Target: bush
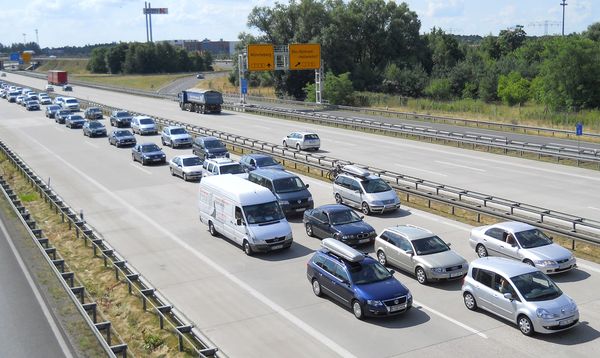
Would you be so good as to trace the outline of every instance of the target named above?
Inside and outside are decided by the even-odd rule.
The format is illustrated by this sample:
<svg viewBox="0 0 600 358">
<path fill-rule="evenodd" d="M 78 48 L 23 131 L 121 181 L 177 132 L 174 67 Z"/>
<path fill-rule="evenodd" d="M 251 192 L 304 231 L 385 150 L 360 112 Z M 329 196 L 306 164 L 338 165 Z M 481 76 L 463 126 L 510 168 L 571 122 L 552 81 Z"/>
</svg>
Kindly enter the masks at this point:
<svg viewBox="0 0 600 358">
<path fill-rule="evenodd" d="M 352 82 L 349 77 L 349 73 L 345 73 L 337 76 L 330 72 L 328 72 L 323 83 L 322 98 L 332 104 L 345 105 L 352 105 L 354 100 L 353 96 L 354 92 Z M 307 96 L 305 100 L 311 102 L 316 100 L 316 88 L 315 84 L 309 84 L 303 88 Z"/>
<path fill-rule="evenodd" d="M 439 79 L 433 79 L 425 89 L 424 92 L 427 96 L 437 100 L 447 100 L 451 98 L 451 85 L 449 80 L 445 78 Z"/>
<path fill-rule="evenodd" d="M 530 82 L 524 78 L 517 72 L 513 71 L 507 76 L 501 75 L 498 80 L 498 88 L 497 93 L 504 103 L 512 106 L 517 104 L 521 105 L 525 103 L 529 98 Z"/>
<path fill-rule="evenodd" d="M 151 334 L 149 334 L 144 336 L 144 349 L 148 352 L 149 352 L 153 351 L 159 347 L 164 344 L 164 339 L 157 335 Z"/>
</svg>

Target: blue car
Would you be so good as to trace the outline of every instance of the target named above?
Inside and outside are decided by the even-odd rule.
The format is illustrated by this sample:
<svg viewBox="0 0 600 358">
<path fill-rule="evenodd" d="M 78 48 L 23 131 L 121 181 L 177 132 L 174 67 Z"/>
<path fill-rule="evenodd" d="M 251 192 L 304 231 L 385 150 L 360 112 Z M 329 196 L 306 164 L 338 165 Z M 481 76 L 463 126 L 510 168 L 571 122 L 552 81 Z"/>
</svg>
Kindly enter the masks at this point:
<svg viewBox="0 0 600 358">
<path fill-rule="evenodd" d="M 356 318 L 374 317 L 398 315 L 406 312 L 412 307 L 413 299 L 409 289 L 393 277 L 393 271 L 389 271 L 375 259 L 366 254 L 362 253 L 339 241 L 328 238 L 321 242 L 322 249 L 315 252 L 307 264 L 307 277 L 316 296 L 326 295 L 351 308 Z"/>
</svg>

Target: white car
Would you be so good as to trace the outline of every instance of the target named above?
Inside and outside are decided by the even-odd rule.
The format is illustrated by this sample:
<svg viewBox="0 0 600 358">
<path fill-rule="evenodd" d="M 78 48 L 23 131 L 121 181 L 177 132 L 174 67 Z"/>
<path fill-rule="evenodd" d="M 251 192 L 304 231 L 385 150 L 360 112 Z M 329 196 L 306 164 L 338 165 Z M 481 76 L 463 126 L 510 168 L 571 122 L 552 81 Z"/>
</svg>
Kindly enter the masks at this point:
<svg viewBox="0 0 600 358">
<path fill-rule="evenodd" d="M 80 105 L 77 99 L 72 97 L 66 97 L 68 98 L 64 98 L 64 102 L 60 105 L 63 109 L 67 109 L 75 112 L 80 110 Z"/>
<path fill-rule="evenodd" d="M 305 150 L 312 149 L 318 151 L 321 144 L 319 136 L 313 132 L 303 132 L 294 132 L 283 138 L 282 143 L 284 147 L 292 147 L 298 150 Z"/>
<path fill-rule="evenodd" d="M 49 84 L 45 86 L 45 90 L 48 92 L 53 92 L 54 90 L 54 89 L 53 85 L 52 85 Z"/>
<path fill-rule="evenodd" d="M 40 96 L 39 99 L 41 104 L 44 105 L 48 105 L 52 104 L 52 99 L 48 96 Z"/>
<path fill-rule="evenodd" d="M 171 175 L 181 177 L 184 181 L 193 180 L 198 180 L 202 178 L 202 160 L 200 157 L 193 155 L 181 155 L 173 158 L 169 161 L 170 171 Z"/>
<path fill-rule="evenodd" d="M 241 177 L 247 179 L 248 175 L 243 169 L 240 163 L 236 162 L 231 159 L 227 158 L 214 158 L 205 160 L 202 165 L 203 167 L 203 177 L 212 176 L 217 175 L 230 174 Z"/>
</svg>

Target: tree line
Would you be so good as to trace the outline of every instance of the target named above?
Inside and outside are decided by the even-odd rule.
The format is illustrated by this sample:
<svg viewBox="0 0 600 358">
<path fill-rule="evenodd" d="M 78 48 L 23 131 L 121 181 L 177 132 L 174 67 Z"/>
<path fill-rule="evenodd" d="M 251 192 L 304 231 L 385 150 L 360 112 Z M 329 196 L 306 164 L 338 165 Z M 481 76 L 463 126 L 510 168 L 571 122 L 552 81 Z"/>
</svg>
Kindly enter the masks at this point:
<svg viewBox="0 0 600 358">
<path fill-rule="evenodd" d="M 91 53 L 87 68 L 91 73 L 136 74 L 167 73 L 201 71 L 209 71 L 213 69 L 212 64 L 213 60 L 211 54 L 207 52 L 202 53 L 194 52 L 189 52 L 181 48 L 176 48 L 170 44 L 165 42 L 153 43 L 145 43 L 133 42 L 131 43 L 120 43 L 113 46 L 94 48 Z"/>
<path fill-rule="evenodd" d="M 353 104 L 352 90 L 380 92 L 411 97 L 427 97 L 440 100 L 471 98 L 486 101 L 502 101 L 513 106 L 533 100 L 555 110 L 593 108 L 600 108 L 600 23 L 592 24 L 586 32 L 560 37 L 528 37 L 522 26 L 516 26 L 482 38 L 475 36 L 453 36 L 436 27 L 425 34 L 420 34 L 421 23 L 416 13 L 410 10 L 406 3 L 397 4 L 393 1 L 377 0 L 292 0 L 287 4 L 276 3 L 273 7 L 261 6 L 253 8 L 248 17 L 248 27 L 258 29 L 259 35 L 240 33 L 238 50 L 243 50 L 248 43 L 288 44 L 293 43 L 320 43 L 325 70 L 325 96 L 328 91 L 327 81 L 337 83 L 345 93 L 332 95 L 338 103 Z M 268 73 L 249 73 L 251 83 L 273 82 L 278 95 L 303 99 L 314 92 L 314 71 L 276 71 Z M 230 81 L 237 81 L 236 74 L 232 73 Z M 335 88 L 329 88 L 330 98 Z"/>
</svg>

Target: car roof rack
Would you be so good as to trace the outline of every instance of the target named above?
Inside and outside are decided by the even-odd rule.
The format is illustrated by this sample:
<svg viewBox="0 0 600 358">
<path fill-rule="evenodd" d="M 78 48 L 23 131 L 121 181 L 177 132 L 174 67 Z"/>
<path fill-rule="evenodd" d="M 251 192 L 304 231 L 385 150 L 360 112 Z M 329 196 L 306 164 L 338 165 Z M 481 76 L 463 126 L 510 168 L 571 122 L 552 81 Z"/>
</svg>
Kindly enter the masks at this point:
<svg viewBox="0 0 600 358">
<path fill-rule="evenodd" d="M 365 254 L 364 254 L 345 244 L 339 241 L 332 238 L 327 238 L 322 240 L 321 246 L 328 251 L 348 261 L 353 263 L 357 263 L 361 261 L 365 258 Z"/>
<path fill-rule="evenodd" d="M 344 165 L 342 168 L 342 172 L 358 177 L 363 178 L 367 178 L 371 173 L 367 170 L 358 166 L 354 165 Z"/>
</svg>

